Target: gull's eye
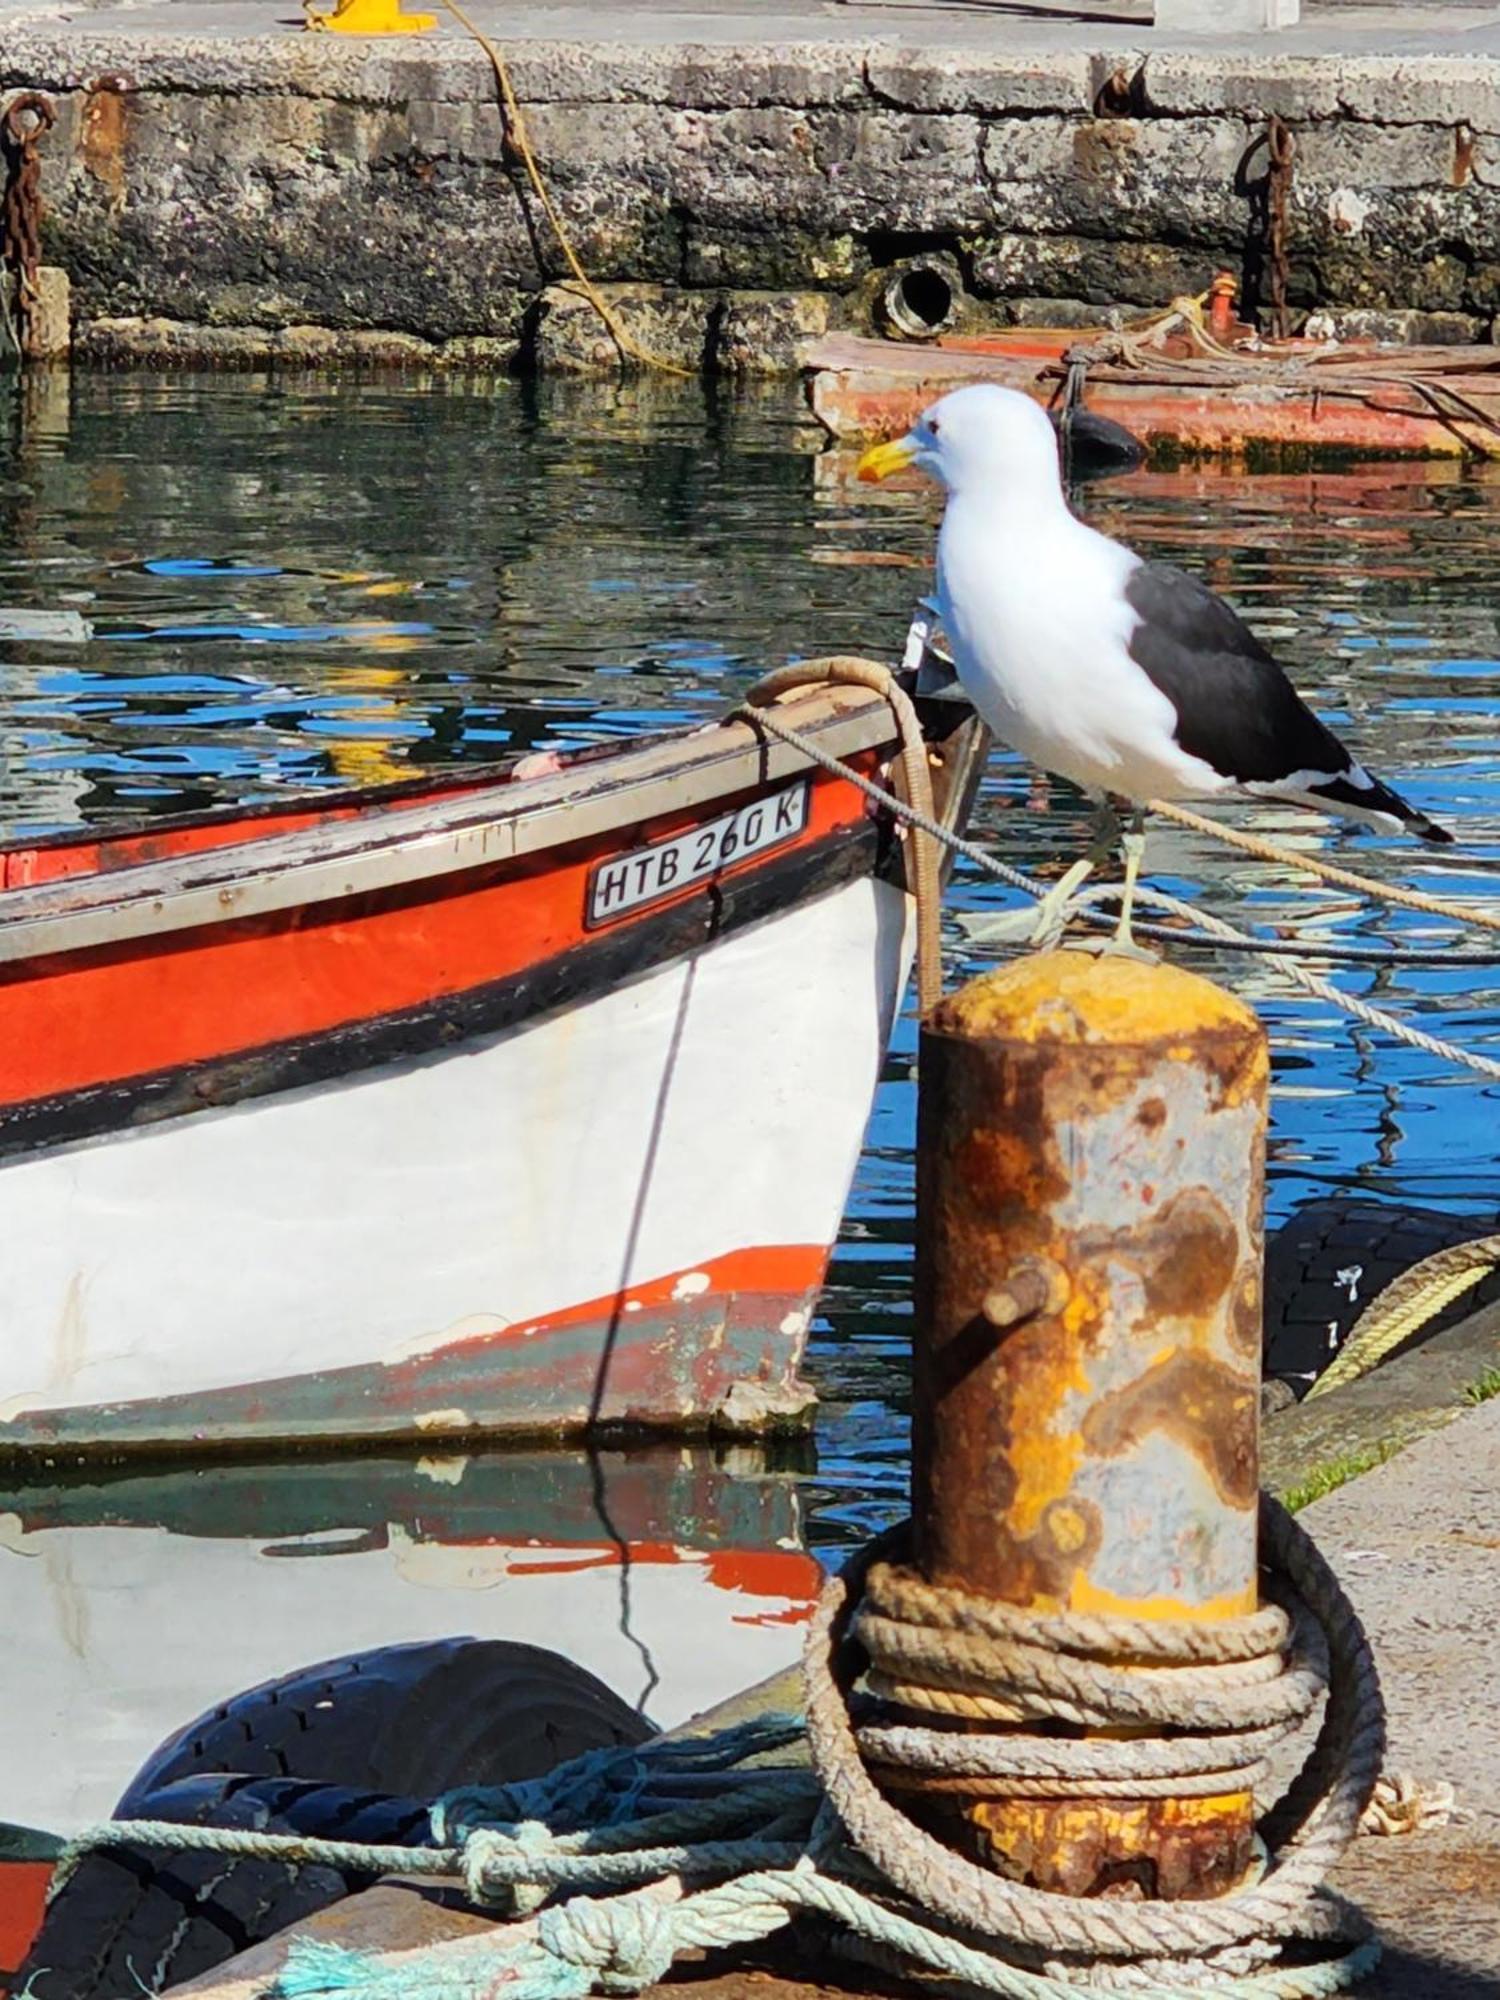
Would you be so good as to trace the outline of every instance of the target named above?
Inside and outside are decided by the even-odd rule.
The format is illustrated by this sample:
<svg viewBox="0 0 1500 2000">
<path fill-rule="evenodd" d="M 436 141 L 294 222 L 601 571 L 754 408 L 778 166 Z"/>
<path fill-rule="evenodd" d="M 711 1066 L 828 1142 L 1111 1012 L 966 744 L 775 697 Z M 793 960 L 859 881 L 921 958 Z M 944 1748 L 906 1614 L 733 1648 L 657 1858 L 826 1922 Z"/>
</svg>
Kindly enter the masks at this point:
<svg viewBox="0 0 1500 2000">
<path fill-rule="evenodd" d="M 928 427 L 930 433 L 934 438 L 939 434 L 940 426 L 939 420 L 934 418 L 929 420 Z"/>
</svg>

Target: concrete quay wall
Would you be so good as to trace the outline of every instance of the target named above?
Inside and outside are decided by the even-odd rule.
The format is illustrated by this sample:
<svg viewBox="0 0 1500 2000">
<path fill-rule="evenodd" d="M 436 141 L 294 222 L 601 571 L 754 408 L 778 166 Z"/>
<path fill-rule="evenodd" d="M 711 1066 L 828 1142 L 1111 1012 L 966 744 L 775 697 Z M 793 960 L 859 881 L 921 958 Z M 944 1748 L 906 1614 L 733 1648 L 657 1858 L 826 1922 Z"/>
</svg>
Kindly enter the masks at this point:
<svg viewBox="0 0 1500 2000">
<path fill-rule="evenodd" d="M 515 41 L 506 45 L 535 150 L 585 266 L 646 344 L 687 366 L 764 373 L 793 366 L 798 340 L 832 326 L 871 327 L 888 273 L 914 254 L 935 253 L 955 278 L 968 325 L 1084 320 L 1163 305 L 1226 266 L 1266 301 L 1267 118 L 1282 117 L 1297 141 L 1285 226 L 1292 307 L 1331 311 L 1338 327 L 1443 339 L 1485 339 L 1500 312 L 1500 55 L 1301 54 L 1211 47 L 1142 50 L 1099 40 L 952 50 L 855 35 L 794 42 Z M 168 32 L 121 13 L 0 21 L 0 93 L 40 88 L 59 114 L 42 145 L 46 259 L 69 270 L 82 349 L 160 359 L 388 358 L 589 368 L 614 359 L 594 315 L 554 288 L 564 267 L 504 134 L 489 58 L 456 34 L 375 42 L 299 32 L 234 33 L 251 8 L 220 5 L 214 33 Z"/>
</svg>

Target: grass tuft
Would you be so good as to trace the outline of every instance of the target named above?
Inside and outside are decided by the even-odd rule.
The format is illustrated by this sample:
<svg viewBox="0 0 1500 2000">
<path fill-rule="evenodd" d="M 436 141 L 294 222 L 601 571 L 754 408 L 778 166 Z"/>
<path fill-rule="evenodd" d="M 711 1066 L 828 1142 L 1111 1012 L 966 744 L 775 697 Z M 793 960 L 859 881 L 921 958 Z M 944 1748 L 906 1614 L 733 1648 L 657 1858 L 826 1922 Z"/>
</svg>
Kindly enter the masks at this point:
<svg viewBox="0 0 1500 2000">
<path fill-rule="evenodd" d="M 1492 1367 L 1464 1389 L 1464 1400 L 1471 1405 L 1479 1405 L 1500 1395 L 1500 1367 Z"/>
<path fill-rule="evenodd" d="M 1403 1447 L 1398 1440 L 1385 1440 L 1377 1444 L 1344 1454 L 1317 1467 L 1304 1478 L 1278 1496 L 1289 1511 L 1295 1514 L 1314 1502 L 1395 1457 Z M 1492 1392 L 1500 1394 L 1500 1381 Z"/>
</svg>

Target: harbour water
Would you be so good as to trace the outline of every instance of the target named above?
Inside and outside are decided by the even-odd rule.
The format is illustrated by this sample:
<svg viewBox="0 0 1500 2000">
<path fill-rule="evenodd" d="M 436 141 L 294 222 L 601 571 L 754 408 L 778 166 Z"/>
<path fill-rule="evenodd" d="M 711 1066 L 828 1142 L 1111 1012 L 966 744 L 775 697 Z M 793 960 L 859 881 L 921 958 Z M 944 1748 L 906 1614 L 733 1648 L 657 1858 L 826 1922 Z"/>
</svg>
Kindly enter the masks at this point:
<svg viewBox="0 0 1500 2000">
<path fill-rule="evenodd" d="M 79 376 L 0 414 L 0 604 L 71 614 L 72 643 L 0 642 L 0 822 L 8 830 L 112 823 L 709 720 L 763 670 L 795 657 L 839 650 L 891 655 L 926 576 L 938 504 L 928 490 L 859 488 L 787 390 L 733 400 L 690 385 L 534 389 L 513 383 Z M 426 1459 L 57 1480 L 0 1492 L 0 1600 L 27 1641 L 0 1671 L 0 1817 L 70 1825 L 106 1809 L 157 1736 L 236 1686 L 353 1647 L 465 1630 L 565 1646 L 666 1722 L 791 1657 L 818 1567 L 903 1508 L 914 1093 L 910 1017 L 893 1046 L 809 1362 L 823 1410 L 808 1451 Z M 1500 567 L 1500 482 L 1453 467 L 1378 466 L 1315 475 L 1142 474 L 1086 490 L 1079 503 L 1106 530 L 1197 571 L 1238 601 L 1317 707 L 1374 765 L 1460 837 L 1449 855 L 1264 807 L 1250 823 L 1382 875 L 1485 900 L 1500 843 L 1500 641 L 1492 580 Z M 1261 1007 L 1274 1039 L 1271 1214 L 1339 1190 L 1489 1217 L 1500 1209 L 1494 1087 L 1379 1039 L 1291 988 L 1260 961 L 1214 965 Z M 1148 847 L 1148 873 L 1216 911 L 1362 941 L 1432 942 L 1443 926 L 1378 909 L 1165 828 Z M 1340 981 L 1460 1042 L 1498 1052 L 1500 969 L 1438 965 L 1339 973 Z M 1032 867 L 1072 858 L 1084 831 L 1080 801 L 997 753 L 974 829 L 1003 858 Z M 950 900 L 954 913 L 996 905 L 1000 893 L 962 864 Z M 981 963 L 952 930 L 953 976 Z"/>
</svg>

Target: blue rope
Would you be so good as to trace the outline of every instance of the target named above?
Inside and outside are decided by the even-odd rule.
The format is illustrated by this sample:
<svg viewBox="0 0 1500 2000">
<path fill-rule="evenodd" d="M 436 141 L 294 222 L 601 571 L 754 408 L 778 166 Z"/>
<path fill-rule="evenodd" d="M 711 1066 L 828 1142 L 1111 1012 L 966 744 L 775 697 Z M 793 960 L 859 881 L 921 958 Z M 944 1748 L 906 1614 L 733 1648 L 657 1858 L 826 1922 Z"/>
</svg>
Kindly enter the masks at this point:
<svg viewBox="0 0 1500 2000">
<path fill-rule="evenodd" d="M 681 1952 L 763 1941 L 801 1913 L 825 1917 L 884 1953 L 1004 2000 L 1098 2000 L 1100 1988 L 1083 1973 L 1036 1972 L 988 1953 L 871 1897 L 806 1860 L 791 1870 L 753 1872 L 673 1904 L 650 1898 L 649 1892 L 605 1900 L 577 1898 L 544 1912 L 529 1937 L 496 1934 L 391 1958 L 309 1940 L 295 1942 L 273 1992 L 277 2000 L 490 2000 L 502 1989 L 506 2000 L 585 2000 L 590 1993 L 634 1994 L 661 1982 Z M 1325 2000 L 1364 1977 L 1379 1959 L 1380 1946 L 1371 1940 L 1338 1957 L 1309 1966 L 1131 1983 L 1131 2000 L 1202 2000 Z"/>
<path fill-rule="evenodd" d="M 471 1831 L 543 1820 L 555 1832 L 585 1828 L 605 1828 L 692 1803 L 698 1796 L 722 1797 L 726 1781 L 741 1782 L 758 1774 L 734 1771 L 748 1759 L 781 1751 L 802 1738 L 803 1721 L 791 1713 L 773 1712 L 704 1738 L 656 1739 L 644 1745 L 601 1749 L 580 1755 L 539 1778 L 496 1787 L 460 1787 L 443 1794 L 431 1808 L 432 1839 L 437 1846 L 459 1845 Z"/>
</svg>

